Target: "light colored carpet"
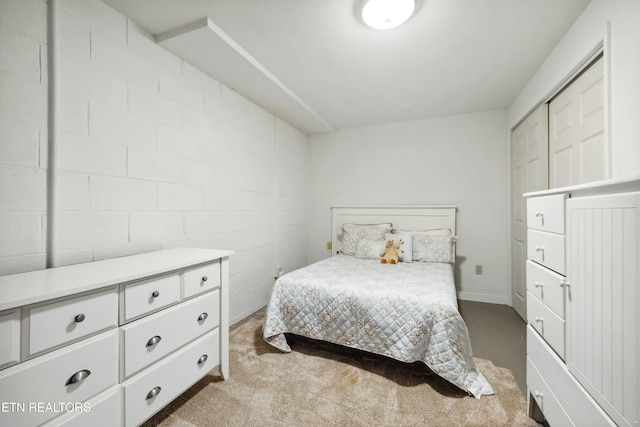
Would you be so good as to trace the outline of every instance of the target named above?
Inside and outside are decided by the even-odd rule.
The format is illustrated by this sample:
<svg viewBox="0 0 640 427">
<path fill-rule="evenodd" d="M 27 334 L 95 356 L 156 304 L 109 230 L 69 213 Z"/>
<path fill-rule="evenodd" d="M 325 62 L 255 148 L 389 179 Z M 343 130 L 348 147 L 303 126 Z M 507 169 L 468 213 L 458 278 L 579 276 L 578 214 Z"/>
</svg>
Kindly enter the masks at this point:
<svg viewBox="0 0 640 427">
<path fill-rule="evenodd" d="M 259 311 L 232 329 L 230 335 L 230 380 L 222 381 L 216 369 L 147 422 L 144 426 L 412 426 L 537 426 L 527 415 L 526 404 L 510 371 L 493 365 L 490 361 L 476 358 L 477 366 L 494 388 L 496 395 L 475 399 L 431 372 L 422 363 L 407 364 L 359 351 L 299 337 L 289 336 L 292 353 L 284 354 L 266 344 L 262 339 L 262 326 L 265 311 Z"/>
</svg>

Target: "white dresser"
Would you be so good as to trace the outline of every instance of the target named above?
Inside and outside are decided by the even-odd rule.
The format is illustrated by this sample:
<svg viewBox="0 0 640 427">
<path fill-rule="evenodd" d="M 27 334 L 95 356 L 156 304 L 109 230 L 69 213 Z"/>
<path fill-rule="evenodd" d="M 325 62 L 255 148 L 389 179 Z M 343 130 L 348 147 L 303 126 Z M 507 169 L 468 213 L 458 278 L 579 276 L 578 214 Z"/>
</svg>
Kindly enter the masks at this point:
<svg viewBox="0 0 640 427">
<path fill-rule="evenodd" d="M 136 426 L 146 420 L 218 365 L 224 379 L 228 377 L 228 333 L 229 251 L 188 248 L 176 248 L 162 251 L 0 277 L 0 425 L 33 426 Z"/>
<path fill-rule="evenodd" d="M 526 273 L 527 295 L 527 385 L 530 414 L 537 415 L 540 410 L 550 426 L 634 426 L 640 423 L 640 245 L 640 180 L 629 180 L 577 186 L 525 194 L 527 198 L 527 250 Z"/>
<path fill-rule="evenodd" d="M 527 199 L 527 254 L 526 269 L 527 313 L 528 323 L 537 331 L 562 359 L 564 359 L 565 321 L 565 221 L 564 208 L 567 194 L 558 194 Z"/>
</svg>

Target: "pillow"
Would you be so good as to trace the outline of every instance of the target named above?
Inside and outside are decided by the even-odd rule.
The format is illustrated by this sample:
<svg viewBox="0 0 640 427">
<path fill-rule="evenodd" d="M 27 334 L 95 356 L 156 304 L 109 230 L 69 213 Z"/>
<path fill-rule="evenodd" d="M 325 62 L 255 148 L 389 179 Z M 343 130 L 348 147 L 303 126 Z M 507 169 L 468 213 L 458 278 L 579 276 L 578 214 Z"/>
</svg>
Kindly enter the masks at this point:
<svg viewBox="0 0 640 427">
<path fill-rule="evenodd" d="M 446 230 L 446 234 L 443 230 L 428 230 L 413 232 L 413 261 L 435 262 L 440 263 L 455 262 L 454 255 L 454 244 L 455 240 L 450 234 L 450 230 Z"/>
<path fill-rule="evenodd" d="M 358 240 L 356 247 L 356 252 L 355 254 L 356 258 L 365 259 L 374 259 L 379 260 L 381 257 L 380 253 L 385 247 L 385 240 L 367 240 Z"/>
<path fill-rule="evenodd" d="M 389 240 L 394 240 L 394 242 L 400 241 L 400 248 L 403 252 L 403 258 L 399 261 L 408 263 L 412 262 L 413 256 L 413 235 L 409 232 L 399 232 L 397 233 L 387 233 L 385 236 L 385 242 Z"/>
<path fill-rule="evenodd" d="M 342 229 L 343 229 L 341 250 L 344 255 L 355 255 L 358 240 L 375 240 L 384 241 L 385 234 L 391 231 L 392 225 L 391 223 L 384 223 L 382 224 L 368 224 L 364 225 L 360 224 L 343 224 Z"/>
</svg>

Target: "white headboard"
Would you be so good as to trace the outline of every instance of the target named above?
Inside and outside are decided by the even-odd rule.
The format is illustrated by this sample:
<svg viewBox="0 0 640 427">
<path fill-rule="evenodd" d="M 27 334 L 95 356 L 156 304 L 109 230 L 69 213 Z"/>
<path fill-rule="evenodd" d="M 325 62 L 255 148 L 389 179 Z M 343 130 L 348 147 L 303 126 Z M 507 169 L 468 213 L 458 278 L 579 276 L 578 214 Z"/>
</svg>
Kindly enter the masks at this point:
<svg viewBox="0 0 640 427">
<path fill-rule="evenodd" d="M 332 256 L 341 248 L 342 225 L 346 223 L 369 224 L 391 222 L 394 228 L 414 230 L 424 230 L 444 228 L 450 228 L 452 236 L 456 236 L 456 219 L 457 207 L 452 205 L 439 205 L 435 206 L 358 206 L 332 207 Z"/>
</svg>

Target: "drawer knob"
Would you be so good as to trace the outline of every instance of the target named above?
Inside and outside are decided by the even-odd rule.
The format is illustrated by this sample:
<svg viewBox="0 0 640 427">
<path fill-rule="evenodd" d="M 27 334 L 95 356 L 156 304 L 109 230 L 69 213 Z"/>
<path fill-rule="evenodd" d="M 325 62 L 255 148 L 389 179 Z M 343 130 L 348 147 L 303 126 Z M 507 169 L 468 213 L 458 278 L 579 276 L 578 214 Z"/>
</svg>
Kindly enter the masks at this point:
<svg viewBox="0 0 640 427">
<path fill-rule="evenodd" d="M 539 282 L 534 282 L 534 286 L 537 287 L 543 287 L 543 283 Z"/>
<path fill-rule="evenodd" d="M 205 282 L 209 279 L 208 278 L 206 275 L 202 277 L 202 281 Z"/>
<path fill-rule="evenodd" d="M 208 318 L 208 313 L 204 312 L 203 313 L 199 315 L 197 320 L 200 321 L 202 321 Z"/>
<path fill-rule="evenodd" d="M 67 381 L 65 385 L 67 386 L 75 384 L 80 382 L 87 378 L 91 373 L 91 371 L 85 369 L 77 372 L 70 377 Z"/>
<path fill-rule="evenodd" d="M 544 247 L 540 246 L 536 246 L 536 251 L 540 251 L 544 252 Z"/>
<path fill-rule="evenodd" d="M 536 322 L 541 322 L 541 323 L 545 320 L 542 317 L 536 316 L 535 319 Z"/>
<path fill-rule="evenodd" d="M 85 315 L 81 313 L 81 314 L 76 315 L 74 319 L 76 323 L 80 323 L 84 321 L 85 319 Z"/>
<path fill-rule="evenodd" d="M 161 341 L 161 337 L 159 336 L 154 336 L 147 342 L 146 347 L 150 347 L 155 345 L 159 343 Z"/>
<path fill-rule="evenodd" d="M 146 400 L 152 399 L 156 397 L 160 392 L 161 391 L 161 387 L 157 386 L 155 387 L 149 391 L 146 397 Z"/>
<path fill-rule="evenodd" d="M 534 397 L 539 398 L 543 398 L 543 393 L 538 391 L 535 391 L 534 393 Z"/>
<path fill-rule="evenodd" d="M 204 363 L 205 363 L 208 358 L 208 355 L 204 354 L 198 359 L 197 364 L 200 365 Z"/>
<path fill-rule="evenodd" d="M 152 293 L 152 297 L 156 298 L 160 295 L 159 291 L 156 290 Z"/>
</svg>

